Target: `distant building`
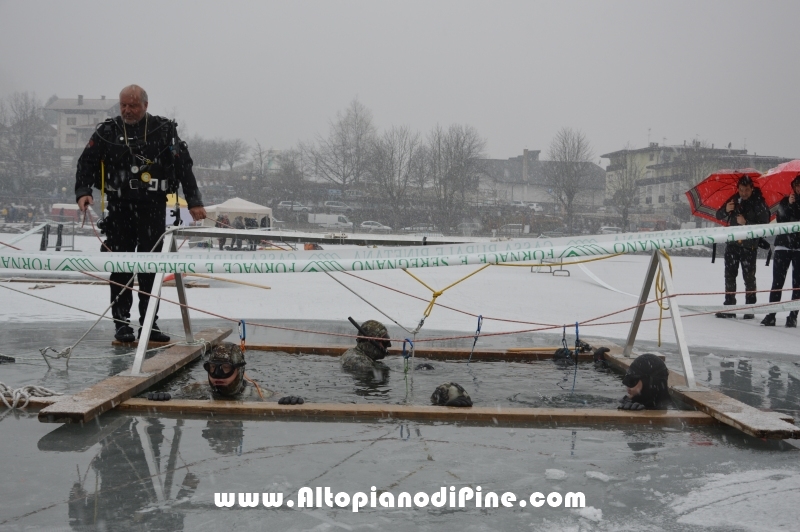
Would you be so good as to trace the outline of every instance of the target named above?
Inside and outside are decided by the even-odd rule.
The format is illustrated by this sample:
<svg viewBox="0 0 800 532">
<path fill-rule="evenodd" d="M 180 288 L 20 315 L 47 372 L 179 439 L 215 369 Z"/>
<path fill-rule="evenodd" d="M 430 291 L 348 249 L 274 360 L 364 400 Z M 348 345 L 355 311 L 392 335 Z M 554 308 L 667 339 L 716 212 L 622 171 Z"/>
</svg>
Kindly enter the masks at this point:
<svg viewBox="0 0 800 532">
<path fill-rule="evenodd" d="M 75 99 L 57 99 L 45 107 L 45 110 L 52 111 L 57 114 L 57 134 L 54 140 L 54 147 L 63 152 L 69 152 L 82 150 L 98 123 L 102 122 L 107 118 L 117 116 L 119 112 L 119 100 L 113 99 L 106 99 L 104 95 L 99 99 L 85 99 L 81 94 Z"/>
<path fill-rule="evenodd" d="M 545 177 L 548 165 L 559 164 L 552 161 L 539 160 L 540 150 L 526 150 L 521 155 L 507 159 L 484 159 L 485 177 L 479 183 L 479 201 L 487 203 L 508 203 L 513 201 L 534 202 L 546 206 L 555 207 L 556 202 Z M 575 202 L 578 205 L 589 207 L 598 207 L 603 205 L 605 190 L 605 173 L 600 166 L 593 163 L 587 166 L 589 174 L 585 191 L 577 195 Z"/>
<path fill-rule="evenodd" d="M 667 220 L 673 220 L 676 206 L 689 203 L 684 193 L 713 172 L 724 169 L 736 169 L 753 168 L 762 173 L 771 168 L 792 159 L 783 157 L 749 154 L 745 149 L 717 148 L 696 141 L 675 146 L 661 146 L 657 143 L 651 143 L 647 148 L 614 151 L 600 156 L 611 161 L 606 168 L 607 200 L 613 193 L 613 184 L 617 179 L 617 174 L 623 170 L 628 161 L 641 169 L 642 177 L 637 181 L 639 193 L 638 211 L 656 214 Z"/>
</svg>

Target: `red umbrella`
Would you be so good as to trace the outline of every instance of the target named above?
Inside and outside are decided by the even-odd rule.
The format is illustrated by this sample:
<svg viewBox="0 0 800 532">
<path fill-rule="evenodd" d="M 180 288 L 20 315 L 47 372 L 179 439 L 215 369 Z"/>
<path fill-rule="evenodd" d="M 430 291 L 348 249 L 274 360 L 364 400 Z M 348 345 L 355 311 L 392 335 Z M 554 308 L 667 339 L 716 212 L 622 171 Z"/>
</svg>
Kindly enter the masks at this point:
<svg viewBox="0 0 800 532">
<path fill-rule="evenodd" d="M 791 187 L 791 183 L 795 177 L 800 176 L 800 160 L 792 160 L 771 169 L 758 179 L 757 183 L 763 194 L 773 216 L 781 200 L 792 192 Z"/>
<path fill-rule="evenodd" d="M 738 180 L 745 175 L 755 179 L 761 175 L 757 170 L 750 168 L 738 170 L 721 170 L 710 175 L 704 180 L 686 193 L 693 215 L 700 217 L 725 226 L 729 225 L 727 219 L 720 220 L 716 219 L 716 213 L 738 190 Z"/>
</svg>

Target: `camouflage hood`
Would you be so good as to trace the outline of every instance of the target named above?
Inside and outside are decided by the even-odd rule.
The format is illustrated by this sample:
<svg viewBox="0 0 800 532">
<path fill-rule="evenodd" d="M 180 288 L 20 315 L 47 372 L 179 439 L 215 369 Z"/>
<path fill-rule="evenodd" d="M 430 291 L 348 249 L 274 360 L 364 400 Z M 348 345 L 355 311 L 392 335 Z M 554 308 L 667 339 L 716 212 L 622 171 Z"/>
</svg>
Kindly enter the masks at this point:
<svg viewBox="0 0 800 532">
<path fill-rule="evenodd" d="M 244 354 L 239 346 L 230 342 L 223 342 L 213 348 L 208 360 L 209 362 L 217 364 L 227 364 L 236 365 L 245 363 Z M 238 368 L 238 372 L 236 378 L 229 384 L 225 386 L 214 386 L 209 382 L 213 393 L 225 396 L 231 396 L 236 395 L 242 392 L 245 386 L 244 379 L 244 366 Z"/>
<path fill-rule="evenodd" d="M 361 328 L 366 335 L 371 338 L 382 338 L 386 339 L 382 343 L 383 347 L 387 348 L 391 346 L 387 328 L 381 323 L 375 320 L 368 320 L 361 324 Z M 374 361 L 384 359 L 387 353 L 385 349 L 381 349 L 368 340 L 361 338 L 357 338 L 357 348 Z M 380 344 L 380 340 L 374 340 L 374 342 Z"/>
</svg>

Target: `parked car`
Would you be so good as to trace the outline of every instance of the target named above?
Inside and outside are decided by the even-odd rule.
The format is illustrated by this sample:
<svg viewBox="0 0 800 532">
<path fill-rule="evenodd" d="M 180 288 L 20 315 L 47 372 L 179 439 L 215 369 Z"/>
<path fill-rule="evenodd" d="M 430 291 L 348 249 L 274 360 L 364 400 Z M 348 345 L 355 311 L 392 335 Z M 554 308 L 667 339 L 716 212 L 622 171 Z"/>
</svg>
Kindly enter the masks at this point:
<svg viewBox="0 0 800 532">
<path fill-rule="evenodd" d="M 533 202 L 527 202 L 528 207 L 535 212 L 539 213 L 544 212 L 544 208 L 540 204 Z"/>
<path fill-rule="evenodd" d="M 509 204 L 510 207 L 515 208 L 523 208 L 527 210 L 528 206 L 525 202 L 521 201 L 511 201 Z"/>
<path fill-rule="evenodd" d="M 366 195 L 363 191 L 357 190 L 348 190 L 344 193 L 347 198 L 356 199 L 366 197 Z"/>
<path fill-rule="evenodd" d="M 295 212 L 304 212 L 306 213 L 311 212 L 311 208 L 303 205 L 298 202 L 287 201 L 283 201 L 278 204 L 277 209 L 282 210 L 289 210 Z"/>
<path fill-rule="evenodd" d="M 362 231 L 371 232 L 383 232 L 388 233 L 392 231 L 392 227 L 384 225 L 376 221 L 364 221 L 359 226 Z"/>
<path fill-rule="evenodd" d="M 331 212 L 337 212 L 352 213 L 354 209 L 343 202 L 337 201 L 325 201 L 323 207 Z"/>
<path fill-rule="evenodd" d="M 599 230 L 599 234 L 618 234 L 623 232 L 622 228 L 617 227 L 607 226 L 602 226 Z"/>
<path fill-rule="evenodd" d="M 506 224 L 501 226 L 498 232 L 501 234 L 508 234 L 521 235 L 523 231 L 523 224 Z"/>
<path fill-rule="evenodd" d="M 402 231 L 407 232 L 417 232 L 415 233 L 424 232 L 434 232 L 438 230 L 434 225 L 422 224 L 417 224 L 412 226 L 402 228 Z"/>
</svg>

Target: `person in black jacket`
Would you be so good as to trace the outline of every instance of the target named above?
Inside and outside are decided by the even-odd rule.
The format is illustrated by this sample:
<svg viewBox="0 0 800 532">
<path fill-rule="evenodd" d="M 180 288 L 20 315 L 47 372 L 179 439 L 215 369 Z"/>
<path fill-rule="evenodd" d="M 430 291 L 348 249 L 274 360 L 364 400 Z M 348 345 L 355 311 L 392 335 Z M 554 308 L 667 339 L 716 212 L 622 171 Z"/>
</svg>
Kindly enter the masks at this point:
<svg viewBox="0 0 800 532">
<path fill-rule="evenodd" d="M 758 246 L 758 238 L 727 243 L 725 251 L 725 289 L 726 293 L 724 305 L 736 305 L 736 281 L 740 263 L 745 285 L 747 304 L 756 304 L 756 261 Z M 751 178 L 746 175 L 740 178 L 738 182 L 738 192 L 731 197 L 716 213 L 716 219 L 727 220 L 729 226 L 738 226 L 752 224 L 767 224 L 771 215 L 760 190 L 755 187 Z M 719 318 L 736 318 L 734 313 L 720 313 L 715 314 Z M 743 316 L 744 319 L 754 319 L 754 314 L 748 313 Z"/>
<path fill-rule="evenodd" d="M 794 233 L 787 235 L 778 235 L 775 240 L 775 251 L 773 261 L 773 276 L 772 291 L 770 295 L 770 302 L 776 302 L 781 300 L 782 292 L 777 290 L 782 290 L 790 264 L 792 268 L 792 300 L 800 299 L 800 235 Z M 791 182 L 791 193 L 782 199 L 778 207 L 777 218 L 777 223 L 800 221 L 800 174 Z M 793 310 L 786 319 L 786 327 L 797 327 L 797 320 L 798 310 Z M 776 326 L 776 313 L 769 313 L 760 324 L 767 326 Z"/>
<path fill-rule="evenodd" d="M 148 97 L 143 88 L 132 84 L 120 92 L 120 115 L 98 125 L 78 161 L 75 188 L 76 200 L 81 212 L 93 203 L 92 188 L 98 188 L 107 195 L 108 213 L 102 228 L 107 238 L 101 250 L 113 252 L 160 252 L 160 240 L 165 231 L 166 219 L 166 197 L 181 185 L 192 217 L 196 221 L 204 219 L 206 215 L 201 196 L 192 169 L 192 161 L 185 143 L 178 137 L 174 121 L 147 113 Z M 116 327 L 115 338 L 122 342 L 133 342 L 135 338 L 129 320 L 133 298 L 130 290 L 122 288 L 132 280 L 132 273 L 116 272 L 110 275 L 112 312 Z M 149 300 L 147 293 L 151 292 L 155 275 L 151 273 L 138 273 L 140 325 L 143 323 Z M 149 341 L 168 342 L 169 338 L 154 324 Z"/>
</svg>

